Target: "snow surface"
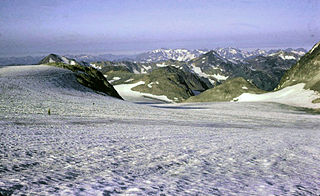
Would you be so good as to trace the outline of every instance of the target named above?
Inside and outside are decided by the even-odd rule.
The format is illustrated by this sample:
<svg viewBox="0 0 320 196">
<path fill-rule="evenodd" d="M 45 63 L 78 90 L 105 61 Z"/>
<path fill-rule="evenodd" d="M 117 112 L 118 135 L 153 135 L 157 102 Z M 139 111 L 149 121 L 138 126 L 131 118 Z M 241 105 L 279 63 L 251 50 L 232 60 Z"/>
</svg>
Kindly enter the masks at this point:
<svg viewBox="0 0 320 196">
<path fill-rule="evenodd" d="M 93 63 L 90 63 L 90 66 L 94 68 L 99 70 L 102 69 L 102 66 L 99 66 Z"/>
<path fill-rule="evenodd" d="M 279 57 L 285 60 L 295 60 L 296 58 L 294 56 L 290 55 L 286 55 L 280 54 Z"/>
<path fill-rule="evenodd" d="M 284 60 L 296 60 L 298 59 L 294 56 L 290 55 L 284 55 L 283 52 L 279 52 L 275 53 L 269 54 L 269 56 L 278 56 Z"/>
<path fill-rule="evenodd" d="M 225 80 L 230 76 L 225 76 L 218 74 L 212 74 L 214 75 L 210 75 L 218 80 Z"/>
<path fill-rule="evenodd" d="M 192 65 L 192 70 L 201 77 L 203 77 L 208 78 L 211 83 L 214 84 L 216 83 L 214 82 L 216 81 L 212 80 L 211 76 L 212 77 L 218 80 L 225 80 L 229 77 L 227 76 L 228 77 L 218 74 L 212 74 L 214 75 L 207 74 L 203 72 L 202 72 L 201 68 L 194 65 L 195 64 L 190 64 Z M 222 70 L 221 68 L 215 67 L 214 68 L 214 69 L 218 69 Z"/>
<path fill-rule="evenodd" d="M 295 50 L 291 51 L 291 52 L 300 56 L 302 56 L 306 53 L 305 52 L 301 51 L 293 51 Z"/>
<path fill-rule="evenodd" d="M 133 80 L 132 78 L 127 80 L 124 82 L 130 82 L 134 80 L 134 79 Z"/>
<path fill-rule="evenodd" d="M 51 58 L 49 58 L 49 63 L 54 63 L 55 61 Z"/>
<path fill-rule="evenodd" d="M 242 89 L 248 90 L 248 87 L 244 86 L 243 85 Z"/>
<path fill-rule="evenodd" d="M 76 65 L 76 62 L 73 60 L 71 60 L 70 63 L 70 65 Z"/>
<path fill-rule="evenodd" d="M 167 67 L 168 65 L 164 63 L 159 64 L 161 63 L 159 63 L 155 65 L 158 67 Z"/>
<path fill-rule="evenodd" d="M 112 83 L 114 82 L 121 79 L 120 77 L 113 77 L 112 79 L 107 82 Z"/>
<path fill-rule="evenodd" d="M 308 90 L 304 89 L 305 84 L 304 83 L 300 83 L 293 86 L 290 86 L 285 88 L 278 91 L 261 94 L 258 94 L 244 93 L 238 97 L 233 99 L 236 101 L 241 102 L 273 102 L 285 104 L 299 107 L 316 108 L 320 108 L 320 103 L 315 104 L 311 102 L 319 97 L 320 99 L 320 94 L 312 90 Z"/>
<path fill-rule="evenodd" d="M 61 56 L 61 58 L 63 61 L 63 63 L 68 64 L 69 64 L 69 59 L 65 58 L 67 57 Z"/>
<path fill-rule="evenodd" d="M 136 74 L 140 74 L 140 72 L 135 69 L 133 69 L 133 73 Z"/>
<path fill-rule="evenodd" d="M 152 85 L 155 83 L 153 82 L 149 83 L 147 86 L 150 88 L 152 88 Z"/>
<path fill-rule="evenodd" d="M 0 68 L 0 191 L 20 195 L 156 195 L 164 194 L 169 195 L 320 195 L 320 146 L 319 115 L 313 115 L 278 104 L 270 103 L 243 103 L 165 104 L 151 105 L 135 104 L 95 93 L 77 82 L 75 76 L 70 71 L 48 66 L 41 65 Z M 52 115 L 46 114 L 49 107 Z"/>
<path fill-rule="evenodd" d="M 120 96 L 126 100 L 131 101 L 140 101 L 145 100 L 145 98 L 160 100 L 166 102 L 174 102 L 166 97 L 168 96 L 162 95 L 155 95 L 147 93 L 144 93 L 136 91 L 130 90 L 133 88 L 142 84 L 146 84 L 145 83 L 144 81 L 139 81 L 139 82 L 132 84 L 125 84 L 115 85 L 114 87 L 120 95 Z"/>
<path fill-rule="evenodd" d="M 196 66 L 193 64 L 192 65 L 192 70 L 197 74 L 202 77 L 206 77 L 207 79 L 208 75 L 206 73 L 202 72 L 201 68 Z"/>
</svg>

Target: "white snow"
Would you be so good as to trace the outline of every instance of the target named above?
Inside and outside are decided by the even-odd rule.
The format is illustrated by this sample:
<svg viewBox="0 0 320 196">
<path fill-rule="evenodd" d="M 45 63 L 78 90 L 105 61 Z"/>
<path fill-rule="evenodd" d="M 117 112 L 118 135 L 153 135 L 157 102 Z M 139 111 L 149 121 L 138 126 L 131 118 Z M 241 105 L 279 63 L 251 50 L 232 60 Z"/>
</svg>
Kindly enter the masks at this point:
<svg viewBox="0 0 320 196">
<path fill-rule="evenodd" d="M 0 68 L 0 140 L 1 174 L 0 183 L 1 193 L 6 192 L 16 195 L 189 195 L 320 195 L 320 190 L 320 146 L 319 115 L 310 114 L 273 103 L 232 103 L 150 104 L 136 104 L 101 95 L 79 84 L 71 71 L 49 66 L 17 66 Z M 51 108 L 51 116 L 46 113 Z"/>
<path fill-rule="evenodd" d="M 229 76 L 225 76 L 218 74 L 213 74 L 215 75 L 210 75 L 213 77 L 217 79 L 218 80 L 224 80 L 228 79 Z"/>
<path fill-rule="evenodd" d="M 119 77 L 114 77 L 109 81 L 107 82 L 112 83 L 116 81 L 122 79 Z"/>
<path fill-rule="evenodd" d="M 301 51 L 293 51 L 295 50 L 291 51 L 291 52 L 300 56 L 302 56 L 306 53 L 305 52 Z"/>
<path fill-rule="evenodd" d="M 279 57 L 285 60 L 295 60 L 296 58 L 294 56 L 290 55 L 286 55 L 280 54 Z"/>
<path fill-rule="evenodd" d="M 141 189 L 137 188 L 128 188 L 130 189 L 126 190 L 126 193 L 131 194 L 134 192 L 141 192 Z"/>
<path fill-rule="evenodd" d="M 202 72 L 201 68 L 196 66 L 193 64 L 191 64 L 192 68 L 193 71 L 197 74 L 202 77 L 208 78 L 211 83 L 214 84 L 215 82 L 216 81 L 212 80 L 212 77 L 217 79 L 218 80 L 225 80 L 229 77 L 228 76 L 224 76 L 219 74 L 212 74 L 214 75 L 207 74 L 203 72 Z M 214 69 L 218 69 L 222 70 L 220 68 L 214 67 Z"/>
<path fill-rule="evenodd" d="M 168 65 L 164 63 L 160 63 L 162 64 L 156 64 L 157 67 L 167 67 Z"/>
<path fill-rule="evenodd" d="M 69 64 L 69 61 L 66 57 L 62 56 L 61 57 L 62 61 L 63 59 L 63 63 L 68 64 Z"/>
<path fill-rule="evenodd" d="M 171 59 L 179 61 L 188 61 L 195 58 L 200 56 L 202 54 L 206 53 L 206 51 L 200 50 L 193 50 L 193 51 L 185 49 L 157 49 L 146 53 L 147 57 L 145 57 L 144 61 L 150 62 L 154 61 L 158 61 Z"/>
<path fill-rule="evenodd" d="M 140 72 L 135 69 L 133 69 L 133 73 L 138 74 L 140 74 Z"/>
<path fill-rule="evenodd" d="M 243 86 L 242 89 L 247 90 L 249 89 L 245 86 Z"/>
<path fill-rule="evenodd" d="M 215 84 L 216 82 L 216 81 L 209 78 L 208 79 L 211 84 Z"/>
<path fill-rule="evenodd" d="M 152 85 L 155 83 L 153 82 L 149 83 L 147 86 L 150 88 L 152 88 Z"/>
<path fill-rule="evenodd" d="M 237 51 L 235 49 L 231 49 L 228 51 L 232 54 L 237 54 Z"/>
<path fill-rule="evenodd" d="M 290 105 L 299 107 L 316 108 L 320 108 L 320 103 L 315 104 L 311 102 L 319 97 L 320 99 L 320 94 L 312 90 L 308 90 L 304 89 L 305 84 L 304 83 L 300 83 L 293 86 L 291 86 L 287 87 L 278 91 L 266 93 L 264 94 L 258 94 L 244 93 L 238 97 L 233 99 L 235 100 L 233 101 L 244 102 L 272 102 Z"/>
<path fill-rule="evenodd" d="M 54 63 L 55 61 L 51 58 L 49 58 L 49 63 Z"/>
<path fill-rule="evenodd" d="M 133 81 L 135 79 L 130 78 L 132 79 L 129 79 L 125 81 L 126 83 L 129 82 Z"/>
<path fill-rule="evenodd" d="M 193 64 L 192 65 L 192 69 L 194 72 L 200 76 L 208 78 L 208 75 L 202 72 L 201 68 L 196 66 Z"/>
<path fill-rule="evenodd" d="M 90 63 L 90 66 L 94 68 L 99 70 L 103 68 L 102 67 L 97 65 L 93 63 Z"/>
<path fill-rule="evenodd" d="M 150 70 L 152 68 L 149 64 L 149 66 L 142 65 L 145 70 Z"/>
<path fill-rule="evenodd" d="M 76 65 L 76 62 L 73 60 L 71 60 L 70 63 L 70 65 Z"/>
<path fill-rule="evenodd" d="M 147 93 L 144 93 L 136 91 L 130 90 L 133 88 L 140 85 L 145 84 L 145 82 L 143 81 L 139 81 L 139 82 L 132 84 L 125 84 L 115 85 L 114 87 L 120 95 L 122 97 L 126 100 L 142 100 L 145 98 L 143 97 L 159 100 L 166 102 L 170 102 L 168 103 L 174 102 L 166 97 L 168 96 L 162 95 L 155 95 Z"/>
</svg>

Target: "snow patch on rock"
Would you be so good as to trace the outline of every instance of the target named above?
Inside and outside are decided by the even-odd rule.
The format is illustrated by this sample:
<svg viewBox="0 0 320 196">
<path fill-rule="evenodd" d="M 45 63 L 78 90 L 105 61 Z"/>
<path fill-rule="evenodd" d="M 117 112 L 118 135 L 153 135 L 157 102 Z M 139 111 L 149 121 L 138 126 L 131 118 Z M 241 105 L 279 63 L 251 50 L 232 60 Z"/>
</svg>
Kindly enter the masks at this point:
<svg viewBox="0 0 320 196">
<path fill-rule="evenodd" d="M 109 81 L 109 83 L 112 83 L 116 81 L 122 79 L 119 77 L 113 77 L 112 80 Z"/>
<path fill-rule="evenodd" d="M 143 81 L 139 81 L 139 82 L 132 84 L 125 84 L 115 85 L 114 87 L 120 95 L 120 96 L 126 100 L 143 100 L 144 98 L 148 98 L 160 100 L 166 102 L 172 103 L 173 101 L 169 99 L 168 98 L 167 96 L 163 95 L 155 95 L 147 93 L 144 93 L 132 90 L 131 89 L 135 87 L 146 83 Z"/>
<path fill-rule="evenodd" d="M 234 98 L 233 101 L 244 102 L 273 102 L 300 107 L 315 108 L 320 108 L 320 103 L 312 103 L 312 101 L 318 98 L 320 98 L 320 94 L 319 93 L 312 90 L 310 90 L 304 89 L 305 84 L 304 83 L 300 83 L 295 85 L 287 87 L 278 91 L 261 94 L 258 94 L 244 93 L 238 97 Z"/>
</svg>

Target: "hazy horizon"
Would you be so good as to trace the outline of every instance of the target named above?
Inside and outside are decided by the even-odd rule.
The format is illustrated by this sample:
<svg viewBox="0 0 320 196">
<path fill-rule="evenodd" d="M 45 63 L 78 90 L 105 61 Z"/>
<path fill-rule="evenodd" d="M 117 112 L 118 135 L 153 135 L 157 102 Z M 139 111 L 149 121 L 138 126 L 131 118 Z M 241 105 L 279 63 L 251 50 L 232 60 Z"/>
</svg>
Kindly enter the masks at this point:
<svg viewBox="0 0 320 196">
<path fill-rule="evenodd" d="M 134 54 L 159 48 L 214 49 L 218 47 L 232 47 L 249 50 L 257 48 L 263 49 L 284 48 L 301 48 L 310 49 L 320 38 L 320 25 L 316 20 L 320 15 L 320 2 L 316 0 L 297 1 L 299 0 L 265 1 L 242 0 L 242 1 L 174 0 L 147 1 L 143 0 L 129 1 L 122 0 L 116 1 L 109 1 L 95 0 L 91 1 L 31 0 L 22 1 L 10 0 L 0 1 L 0 56 L 27 56 L 44 55 L 49 53 L 72 54 Z"/>
</svg>

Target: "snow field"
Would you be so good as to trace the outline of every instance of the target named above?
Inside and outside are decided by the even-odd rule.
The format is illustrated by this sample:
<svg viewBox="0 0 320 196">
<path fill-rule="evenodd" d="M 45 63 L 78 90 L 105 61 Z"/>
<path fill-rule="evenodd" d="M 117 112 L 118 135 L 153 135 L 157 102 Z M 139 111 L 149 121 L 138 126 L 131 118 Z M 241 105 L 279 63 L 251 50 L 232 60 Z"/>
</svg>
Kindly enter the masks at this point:
<svg viewBox="0 0 320 196">
<path fill-rule="evenodd" d="M 231 195 L 320 195 L 320 147 L 319 116 L 309 114 L 283 105 L 271 103 L 217 103 L 140 105 L 97 94 L 77 83 L 74 76 L 70 71 L 47 66 L 23 66 L 23 67 L 0 68 L 0 191 L 6 191 L 14 194 L 61 195 L 137 194 L 144 195 Z M 50 116 L 46 113 L 49 106 L 52 112 Z"/>
</svg>

